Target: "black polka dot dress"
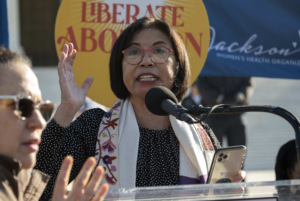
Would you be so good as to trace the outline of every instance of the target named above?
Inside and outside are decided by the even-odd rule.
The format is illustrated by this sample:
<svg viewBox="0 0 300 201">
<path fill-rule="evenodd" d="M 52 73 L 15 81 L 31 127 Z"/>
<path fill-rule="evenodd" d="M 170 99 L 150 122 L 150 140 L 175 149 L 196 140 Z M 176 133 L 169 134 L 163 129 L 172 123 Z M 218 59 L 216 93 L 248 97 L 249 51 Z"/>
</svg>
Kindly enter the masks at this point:
<svg viewBox="0 0 300 201">
<path fill-rule="evenodd" d="M 139 126 L 140 133 L 139 148 L 138 153 L 136 181 L 136 186 L 139 187 L 151 186 L 174 185 L 178 185 L 179 179 L 179 143 L 177 138 L 172 128 L 164 130 L 150 130 Z"/>
</svg>

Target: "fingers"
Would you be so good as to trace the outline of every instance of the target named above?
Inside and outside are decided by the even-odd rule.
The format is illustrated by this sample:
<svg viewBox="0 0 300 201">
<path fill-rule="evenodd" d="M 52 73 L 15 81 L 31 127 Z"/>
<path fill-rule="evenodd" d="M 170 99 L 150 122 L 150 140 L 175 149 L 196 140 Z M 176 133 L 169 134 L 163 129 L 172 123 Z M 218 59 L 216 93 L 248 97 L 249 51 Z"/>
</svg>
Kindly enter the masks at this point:
<svg viewBox="0 0 300 201">
<path fill-rule="evenodd" d="M 89 200 L 91 199 L 98 188 L 100 184 L 103 177 L 104 171 L 104 169 L 100 166 L 98 166 L 95 170 L 92 177 L 87 186 L 84 192 L 83 198 L 84 198 L 83 200 L 87 199 Z M 105 192 L 102 192 L 101 194 L 101 198 Z"/>
<path fill-rule="evenodd" d="M 73 163 L 73 159 L 71 156 L 67 156 L 64 160 L 62 164 L 58 175 L 56 181 L 52 200 L 59 200 L 65 196 L 67 187 L 69 180 L 71 170 Z"/>
<path fill-rule="evenodd" d="M 72 43 L 68 44 L 70 45 L 64 44 L 60 59 L 59 61 L 58 68 L 59 71 L 67 72 L 68 71 L 73 72 L 73 65 L 76 55 L 76 49 L 74 49 L 74 45 Z"/>
<path fill-rule="evenodd" d="M 94 167 L 96 162 L 94 158 L 92 157 L 91 157 L 87 159 L 82 168 L 73 185 L 72 192 L 71 190 L 70 195 L 68 198 L 71 200 L 75 200 L 79 199 L 82 195 L 82 191 L 86 186 L 87 184 Z M 91 198 L 90 196 L 89 199 Z"/>
<path fill-rule="evenodd" d="M 96 197 L 93 197 L 92 201 L 103 201 L 109 189 L 109 185 L 107 184 L 103 184 L 99 189 L 96 195 L 94 196 Z"/>
<path fill-rule="evenodd" d="M 62 73 L 64 63 L 65 63 L 66 58 L 68 54 L 68 45 L 65 44 L 63 47 L 63 48 L 60 59 L 58 65 L 58 72 L 61 73 Z"/>
<path fill-rule="evenodd" d="M 68 46 L 65 44 L 63 47 L 62 54 L 61 52 L 60 62 L 64 61 L 64 60 L 66 57 L 68 50 Z"/>
<path fill-rule="evenodd" d="M 71 56 L 70 64 L 72 67 L 76 56 L 77 51 L 78 50 L 74 49 Z M 73 68 L 72 69 L 73 71 Z"/>
<path fill-rule="evenodd" d="M 70 43 L 68 47 L 69 51 L 68 52 L 68 58 L 67 56 L 68 62 L 67 60 L 68 66 L 67 64 L 68 69 L 66 70 L 73 72 L 73 68 L 72 68 L 76 55 L 76 49 L 74 49 L 74 47 L 73 43 Z"/>
<path fill-rule="evenodd" d="M 243 181 L 246 177 L 246 172 L 243 170 L 241 170 L 238 175 L 234 178 L 232 182 L 239 182 Z"/>
<path fill-rule="evenodd" d="M 91 157 L 87 159 L 82 168 L 73 185 L 72 190 L 67 197 L 66 191 L 73 163 L 73 159 L 71 156 L 67 156 L 64 160 L 61 167 L 56 181 L 53 195 L 52 200 L 84 200 L 84 201 L 93 199 L 93 201 L 100 201 L 104 200 L 109 188 L 108 184 L 105 184 L 100 187 L 98 191 L 94 197 L 93 196 L 101 182 L 104 173 L 104 169 L 100 166 L 96 168 L 89 182 L 89 179 L 94 167 L 96 163 L 95 158 Z"/>
<path fill-rule="evenodd" d="M 85 95 L 86 95 L 93 82 L 93 78 L 91 77 L 87 77 L 89 78 L 86 78 L 81 87 L 81 89 L 83 89 L 85 93 Z"/>
<path fill-rule="evenodd" d="M 241 173 L 241 178 L 242 180 L 241 181 L 245 180 L 247 173 L 246 175 L 246 171 L 242 170 L 241 169 L 240 175 Z"/>
</svg>

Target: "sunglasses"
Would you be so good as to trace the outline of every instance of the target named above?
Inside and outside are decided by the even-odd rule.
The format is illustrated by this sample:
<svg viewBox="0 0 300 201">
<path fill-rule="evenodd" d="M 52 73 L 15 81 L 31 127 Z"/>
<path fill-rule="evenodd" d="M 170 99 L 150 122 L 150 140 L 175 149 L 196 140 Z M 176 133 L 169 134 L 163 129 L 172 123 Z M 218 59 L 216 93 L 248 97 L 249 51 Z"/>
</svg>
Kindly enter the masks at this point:
<svg viewBox="0 0 300 201">
<path fill-rule="evenodd" d="M 3 100 L 1 105 L 9 105 L 9 103 L 14 106 L 14 110 L 18 111 L 17 114 L 20 119 L 25 120 L 30 117 L 33 113 L 35 109 L 38 109 L 41 113 L 46 122 L 50 119 L 52 115 L 55 108 L 55 104 L 48 100 L 40 103 L 36 103 L 32 100 L 31 96 L 20 96 L 22 97 L 15 95 L 0 95 L 0 100 Z"/>
</svg>

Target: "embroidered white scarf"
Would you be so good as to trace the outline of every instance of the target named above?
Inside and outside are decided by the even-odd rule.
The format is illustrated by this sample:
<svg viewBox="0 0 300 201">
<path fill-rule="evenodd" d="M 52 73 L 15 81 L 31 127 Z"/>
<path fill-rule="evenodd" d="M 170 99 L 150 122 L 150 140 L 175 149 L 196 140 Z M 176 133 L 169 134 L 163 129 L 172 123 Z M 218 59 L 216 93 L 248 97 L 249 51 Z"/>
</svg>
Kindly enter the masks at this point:
<svg viewBox="0 0 300 201">
<path fill-rule="evenodd" d="M 98 134 L 97 140 L 95 157 L 97 161 L 97 165 L 103 166 L 105 171 L 104 180 L 109 184 L 111 189 L 118 188 L 135 188 L 136 176 L 136 168 L 140 135 L 138 125 L 131 102 L 128 100 L 123 101 L 117 100 L 111 110 L 106 113 L 102 120 Z M 196 124 L 190 125 L 182 121 L 178 120 L 174 117 L 170 116 L 171 125 L 178 140 L 180 145 L 180 154 L 179 158 L 180 162 L 179 173 L 179 184 L 187 184 L 206 183 L 208 172 L 214 152 L 214 148 L 209 137 L 200 124 Z"/>
</svg>

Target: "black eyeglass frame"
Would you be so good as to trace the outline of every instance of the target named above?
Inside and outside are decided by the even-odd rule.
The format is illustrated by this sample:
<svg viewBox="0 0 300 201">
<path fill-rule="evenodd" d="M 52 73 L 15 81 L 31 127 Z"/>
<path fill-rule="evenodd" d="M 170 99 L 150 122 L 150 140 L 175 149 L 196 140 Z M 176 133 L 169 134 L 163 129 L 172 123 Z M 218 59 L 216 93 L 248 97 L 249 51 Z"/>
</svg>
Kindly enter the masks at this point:
<svg viewBox="0 0 300 201">
<path fill-rule="evenodd" d="M 55 104 L 50 101 L 51 100 L 46 100 L 39 103 L 35 103 L 30 95 L 25 96 L 15 95 L 0 95 L 0 100 L 9 99 L 14 101 L 15 106 L 14 110 L 16 110 L 18 111 L 17 115 L 21 120 L 25 120 L 30 117 L 33 113 L 34 109 L 39 109 L 43 117 L 46 122 L 51 118 L 53 113 L 55 109 Z M 32 109 L 29 116 L 22 116 L 22 112 L 20 109 L 20 100 L 24 100 L 24 99 L 32 102 L 34 107 Z M 47 111 L 42 108 L 43 105 L 47 107 L 48 109 Z"/>
<path fill-rule="evenodd" d="M 146 50 L 136 47 L 130 47 L 123 50 L 122 52 L 124 56 L 126 62 L 130 64 L 135 65 L 141 62 L 144 56 L 144 52 L 147 52 L 145 51 L 149 52 L 149 56 L 154 63 L 161 64 L 167 61 L 167 60 L 170 56 L 170 52 L 174 53 L 175 52 L 171 49 L 166 47 L 162 47 L 163 46 L 159 47 L 154 47 L 151 49 Z M 168 50 L 168 54 L 169 52 L 168 56 L 165 61 L 161 62 L 157 62 L 153 60 L 155 59 L 153 59 L 151 53 L 153 49 L 157 49 L 155 48 L 162 48 Z M 142 53 L 141 58 L 138 62 L 134 63 L 132 63 L 128 62 L 126 58 L 127 58 L 125 53 L 128 49 L 129 50 L 131 49 L 137 49 L 141 51 Z"/>
</svg>

